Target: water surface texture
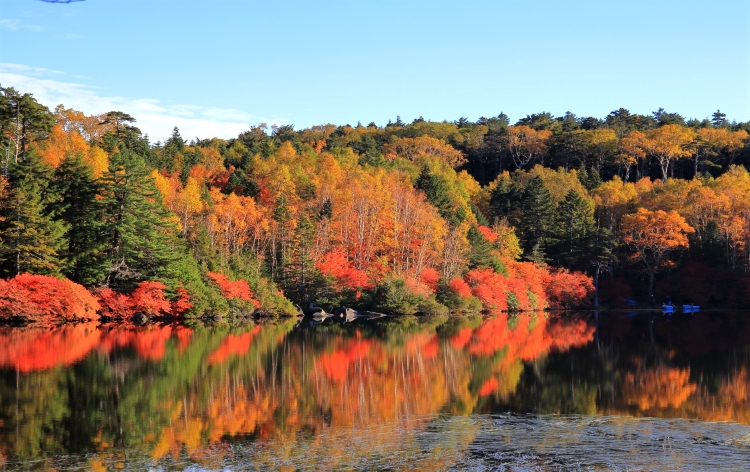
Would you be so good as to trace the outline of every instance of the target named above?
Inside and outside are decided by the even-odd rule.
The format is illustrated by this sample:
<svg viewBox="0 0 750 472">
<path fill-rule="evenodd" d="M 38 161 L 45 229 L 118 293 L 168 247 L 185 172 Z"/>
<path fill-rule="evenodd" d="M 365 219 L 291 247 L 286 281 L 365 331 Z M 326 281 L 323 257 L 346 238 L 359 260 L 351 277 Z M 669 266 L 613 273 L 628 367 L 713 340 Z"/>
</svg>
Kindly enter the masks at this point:
<svg viewBox="0 0 750 472">
<path fill-rule="evenodd" d="M 681 470 L 750 469 L 750 378 L 750 316 L 749 312 L 676 314 L 670 318 L 654 313 L 536 313 L 485 318 L 387 319 L 343 324 L 291 320 L 270 325 L 244 327 L 164 325 L 111 328 L 82 324 L 56 329 L 0 328 L 0 464 L 8 470 L 269 470 L 361 469 L 376 470 Z"/>
</svg>

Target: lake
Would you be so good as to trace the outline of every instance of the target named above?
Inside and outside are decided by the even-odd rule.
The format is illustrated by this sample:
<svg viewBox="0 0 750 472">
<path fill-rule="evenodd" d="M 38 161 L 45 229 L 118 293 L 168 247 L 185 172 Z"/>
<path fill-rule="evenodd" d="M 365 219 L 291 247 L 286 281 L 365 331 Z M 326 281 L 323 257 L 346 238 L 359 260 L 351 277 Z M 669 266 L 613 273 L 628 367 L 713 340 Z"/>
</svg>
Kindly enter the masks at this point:
<svg viewBox="0 0 750 472">
<path fill-rule="evenodd" d="M 140 327 L 110 327 L 84 324 L 54 329 L 0 327 L 0 463 L 7 470 L 330 470 L 610 470 L 683 470 L 750 469 L 750 312 L 707 312 L 667 316 L 654 312 L 567 312 L 467 318 L 392 318 L 344 323 L 289 320 L 267 325 L 236 327 L 169 324 Z"/>
</svg>

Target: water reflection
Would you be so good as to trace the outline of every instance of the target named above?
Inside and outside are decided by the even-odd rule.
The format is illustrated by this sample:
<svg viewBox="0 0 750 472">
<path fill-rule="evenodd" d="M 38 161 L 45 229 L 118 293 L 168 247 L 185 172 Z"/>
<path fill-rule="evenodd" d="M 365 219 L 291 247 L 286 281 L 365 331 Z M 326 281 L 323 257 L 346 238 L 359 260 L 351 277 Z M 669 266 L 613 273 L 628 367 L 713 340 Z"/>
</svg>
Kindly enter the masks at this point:
<svg viewBox="0 0 750 472">
<path fill-rule="evenodd" d="M 8 467 L 41 468 L 80 465 L 90 468 L 163 466 L 181 468 L 194 463 L 210 468 L 231 464 L 258 467 L 300 467 L 296 458 L 307 457 L 304 468 L 394 466 L 436 469 L 471 463 L 467 455 L 497 423 L 482 423 L 483 414 L 574 414 L 592 417 L 655 417 L 731 421 L 750 426 L 749 380 L 748 376 L 750 324 L 743 313 L 700 313 L 668 319 L 659 315 L 612 313 L 549 314 L 535 313 L 482 319 L 386 319 L 368 323 L 307 325 L 293 322 L 241 328 L 167 325 L 120 329 L 81 324 L 53 330 L 1 328 L 0 338 L 0 458 Z M 555 428 L 552 420 L 544 420 L 535 426 Z"/>
</svg>

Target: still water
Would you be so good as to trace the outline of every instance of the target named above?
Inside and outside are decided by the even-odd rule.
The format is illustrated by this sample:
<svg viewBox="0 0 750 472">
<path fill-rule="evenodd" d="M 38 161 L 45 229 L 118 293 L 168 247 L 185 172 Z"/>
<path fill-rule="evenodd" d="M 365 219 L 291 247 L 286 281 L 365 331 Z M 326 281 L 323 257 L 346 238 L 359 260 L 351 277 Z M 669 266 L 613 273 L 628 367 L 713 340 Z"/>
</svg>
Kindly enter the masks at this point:
<svg viewBox="0 0 750 472">
<path fill-rule="evenodd" d="M 54 330 L 0 327 L 0 464 L 6 470 L 332 470 L 610 470 L 750 470 L 750 312 L 676 314 L 670 318 L 654 313 L 583 313 L 506 315 L 488 318 L 386 319 L 345 324 L 290 321 L 250 327 L 163 325 L 131 327 L 70 326 Z"/>
</svg>

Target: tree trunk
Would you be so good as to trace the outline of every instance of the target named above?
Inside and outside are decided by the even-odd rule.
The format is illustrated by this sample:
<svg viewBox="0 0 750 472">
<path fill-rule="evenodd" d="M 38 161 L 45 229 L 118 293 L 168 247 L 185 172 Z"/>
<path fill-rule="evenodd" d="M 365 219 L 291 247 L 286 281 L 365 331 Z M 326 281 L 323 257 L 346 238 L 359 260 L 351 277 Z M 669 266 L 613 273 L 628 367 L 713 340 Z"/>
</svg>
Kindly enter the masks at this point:
<svg viewBox="0 0 750 472">
<path fill-rule="evenodd" d="M 599 266 L 597 266 L 595 271 L 594 278 L 594 284 L 595 290 L 593 306 L 598 308 L 599 304 L 599 280 L 600 270 L 601 270 Z"/>
<path fill-rule="evenodd" d="M 649 284 L 648 297 L 649 303 L 651 303 L 653 299 L 653 287 L 655 275 L 655 271 L 651 270 L 649 272 Z"/>
</svg>

